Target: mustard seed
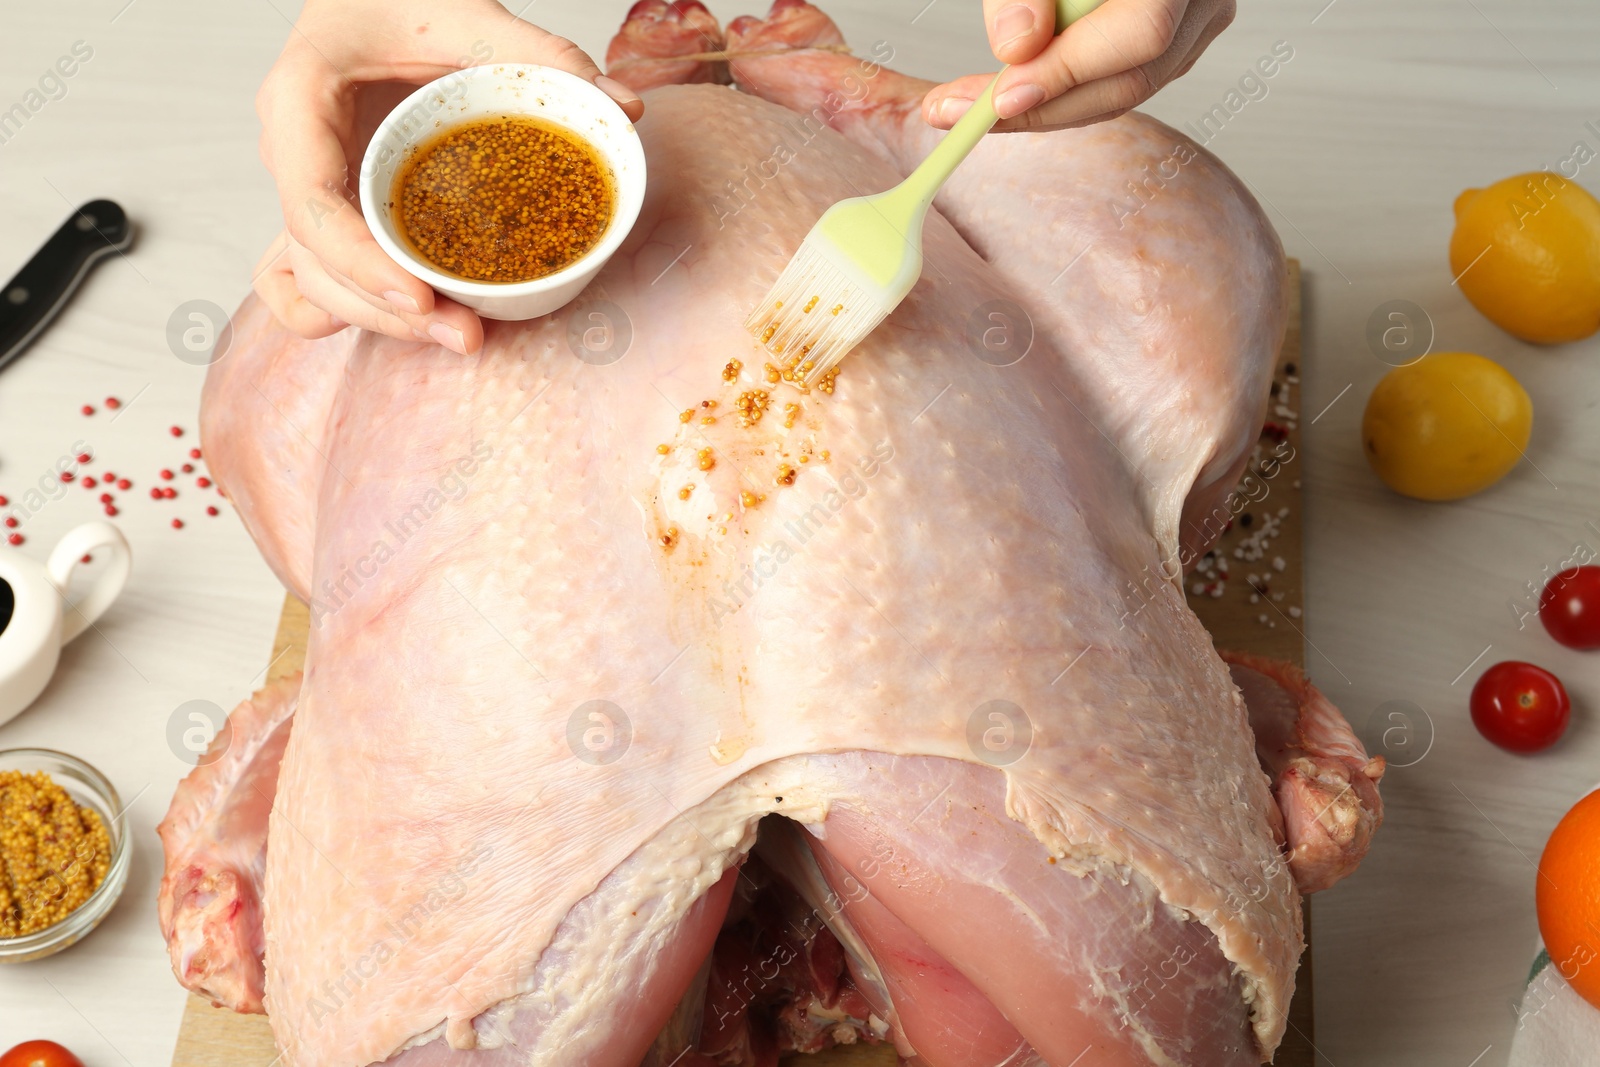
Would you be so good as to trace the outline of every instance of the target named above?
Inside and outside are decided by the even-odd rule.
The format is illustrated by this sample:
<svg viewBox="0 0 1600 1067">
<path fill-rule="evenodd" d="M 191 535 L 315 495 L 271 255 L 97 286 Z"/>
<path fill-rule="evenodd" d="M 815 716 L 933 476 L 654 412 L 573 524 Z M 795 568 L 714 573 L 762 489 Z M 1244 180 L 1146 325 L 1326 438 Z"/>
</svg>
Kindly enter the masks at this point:
<svg viewBox="0 0 1600 1067">
<path fill-rule="evenodd" d="M 511 283 L 537 279 L 565 268 L 596 246 L 614 214 L 615 195 L 606 168 L 595 150 L 573 132 L 523 116 L 476 121 L 448 131 L 418 151 L 400 172 L 394 194 L 397 221 L 404 236 L 422 258 L 443 271 L 470 280 Z"/>
<path fill-rule="evenodd" d="M 87 901 L 109 872 L 111 855 L 110 837 L 98 813 L 75 803 L 70 795 L 44 772 L 26 773 L 0 770 L 0 937 L 12 938 L 36 932 L 58 923 Z"/>
</svg>

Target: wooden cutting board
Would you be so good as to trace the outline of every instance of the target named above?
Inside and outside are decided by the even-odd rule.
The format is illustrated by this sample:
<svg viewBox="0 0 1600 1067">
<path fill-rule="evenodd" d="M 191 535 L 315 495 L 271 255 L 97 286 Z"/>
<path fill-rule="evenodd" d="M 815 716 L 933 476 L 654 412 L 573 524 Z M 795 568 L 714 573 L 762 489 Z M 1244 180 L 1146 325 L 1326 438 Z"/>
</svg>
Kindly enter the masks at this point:
<svg viewBox="0 0 1600 1067">
<path fill-rule="evenodd" d="M 1189 602 L 1213 635 L 1218 647 L 1252 652 L 1304 665 L 1300 484 L 1299 374 L 1301 353 L 1300 271 L 1298 261 L 1290 260 L 1291 317 L 1278 366 L 1267 422 L 1282 431 L 1282 438 L 1264 433 L 1261 451 L 1271 462 L 1241 483 L 1247 497 L 1214 552 L 1227 562 L 1228 574 L 1207 580 L 1201 571 L 1188 579 Z M 173 1059 L 173 1067 L 272 1067 L 278 1056 L 265 1017 L 236 1015 L 190 995 Z M 1309 950 L 1299 970 L 1289 1029 L 1273 1063 L 1282 1067 L 1313 1067 L 1312 977 Z M 306 605 L 288 596 L 282 612 L 272 654 L 269 681 L 301 669 L 310 621 Z M 890 1045 L 852 1047 L 792 1058 L 794 1067 L 895 1067 L 896 1058 Z M 1253 574 L 1264 592 L 1255 591 L 1248 580 Z M 1310 907 L 1306 907 L 1306 934 L 1310 942 Z M 1130 594 L 1130 610 L 1138 606 L 1136 594 Z M 1273 527 L 1270 536 L 1261 536 L 1264 528 Z M 1257 547 L 1261 558 L 1249 559 Z"/>
</svg>

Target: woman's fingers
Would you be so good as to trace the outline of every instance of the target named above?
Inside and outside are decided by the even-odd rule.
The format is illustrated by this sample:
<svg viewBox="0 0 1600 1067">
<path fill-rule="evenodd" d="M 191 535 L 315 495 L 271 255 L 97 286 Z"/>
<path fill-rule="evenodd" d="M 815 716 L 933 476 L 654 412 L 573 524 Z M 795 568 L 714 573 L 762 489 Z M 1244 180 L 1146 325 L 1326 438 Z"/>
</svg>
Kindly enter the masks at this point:
<svg viewBox="0 0 1600 1067">
<path fill-rule="evenodd" d="M 590 81 L 618 103 L 632 121 L 642 117 L 644 106 L 640 97 L 624 85 L 603 75 L 594 60 L 576 44 L 513 16 L 494 0 L 476 0 L 455 11 L 449 19 L 434 19 L 428 33 L 420 36 L 425 58 L 441 61 L 457 56 L 470 56 L 472 63 L 529 63 L 554 67 Z"/>
<path fill-rule="evenodd" d="M 1131 110 L 1148 99 L 1154 90 L 1142 71 L 1132 70 L 1102 78 L 1072 88 L 1046 104 L 1000 124 L 995 129 L 1001 132 L 1033 131 L 1040 132 L 1079 127 L 1114 118 Z"/>
<path fill-rule="evenodd" d="M 1234 9 L 1233 0 L 1199 0 L 1189 8 L 1197 17 L 1184 19 L 1167 51 L 1156 59 L 1137 68 L 1075 86 L 1039 107 L 999 123 L 995 129 L 1001 131 L 1043 131 L 1081 126 L 1110 119 L 1144 103 L 1160 88 L 1178 77 L 1193 65 L 1203 51 L 1232 20 Z"/>
<path fill-rule="evenodd" d="M 1168 75 L 1167 80 L 1171 81 L 1186 74 L 1211 43 L 1232 24 L 1237 12 L 1236 0 L 1194 0 L 1182 24 L 1169 55 L 1177 54 L 1182 56 Z"/>
<path fill-rule="evenodd" d="M 397 312 L 389 302 L 372 297 L 351 281 L 328 269 L 327 264 L 306 249 L 300 248 L 291 242 L 288 255 L 299 291 L 311 302 L 350 324 L 401 339 L 429 340 L 464 355 L 477 351 L 482 345 L 482 324 L 471 310 L 445 297 L 438 297 L 433 313 L 426 315 Z"/>
<path fill-rule="evenodd" d="M 286 234 L 281 234 L 257 268 L 253 287 L 281 323 L 299 336 L 313 338 L 326 336 L 351 325 L 401 339 L 437 343 L 464 355 L 476 351 L 482 344 L 482 324 L 471 310 L 440 296 L 434 313 L 425 317 L 395 312 L 388 302 L 374 298 L 328 270 L 325 263 Z"/>
<path fill-rule="evenodd" d="M 354 122 L 354 90 L 314 49 L 302 48 L 286 53 L 261 89 L 257 101 L 264 127 L 263 153 L 277 183 L 286 227 L 294 240 L 377 298 L 389 301 L 396 310 L 425 315 L 433 306 L 433 289 L 405 271 L 379 248 L 354 202 L 356 175 L 348 171 L 344 141 Z"/>
<path fill-rule="evenodd" d="M 965 113 L 994 77 L 993 73 L 965 76 L 930 90 L 925 96 L 921 105 L 924 120 L 936 128 L 948 129 Z"/>
<path fill-rule="evenodd" d="M 1004 129 L 1037 129 L 1058 127 L 1060 116 L 1077 109 L 1060 109 L 1042 119 L 1023 114 L 1048 104 L 1070 90 L 1131 72 L 1149 79 L 1136 103 L 1146 99 L 1175 75 L 1179 65 L 1162 62 L 1174 54 L 1193 60 L 1191 44 L 1199 39 L 1201 48 L 1231 21 L 1235 0 L 1111 0 L 1074 23 L 1031 58 L 1016 62 L 1002 73 L 996 85 L 995 105 Z M 976 74 L 934 88 L 923 101 L 923 117 L 935 127 L 948 128 L 964 113 L 993 76 Z M 1120 78 L 1115 84 L 1118 99 L 1134 97 Z M 1098 92 L 1106 95 L 1111 87 L 1104 86 Z"/>
<path fill-rule="evenodd" d="M 570 40 L 548 33 L 521 20 L 512 20 L 513 36 L 517 38 L 514 62 L 530 62 L 562 69 L 590 81 L 614 100 L 630 119 L 636 121 L 642 117 L 645 105 L 639 95 L 620 82 L 603 75 L 591 57 Z"/>
<path fill-rule="evenodd" d="M 1142 67 L 1163 55 L 1171 47 L 1189 0 L 1111 0 L 1068 27 L 1035 58 L 1010 67 L 1001 76 L 995 89 L 995 108 L 1002 120 L 1012 118 L 1079 85 Z"/>
<path fill-rule="evenodd" d="M 318 260 L 303 249 L 293 250 L 289 253 L 294 262 L 294 281 L 299 291 L 308 302 L 359 328 L 406 340 L 418 339 L 411 326 L 390 311 L 381 310 L 338 282 L 325 271 Z"/>
<path fill-rule="evenodd" d="M 297 335 L 309 339 L 324 337 L 343 329 L 348 324 L 308 301 L 300 291 L 287 255 L 287 234 L 280 233 L 256 268 L 251 286 L 282 325 Z"/>
<path fill-rule="evenodd" d="M 1054 35 L 1055 5 L 1051 0 L 984 0 L 984 18 L 991 48 L 997 59 L 1004 63 L 1020 63 L 1033 59 L 1046 47 Z"/>
</svg>

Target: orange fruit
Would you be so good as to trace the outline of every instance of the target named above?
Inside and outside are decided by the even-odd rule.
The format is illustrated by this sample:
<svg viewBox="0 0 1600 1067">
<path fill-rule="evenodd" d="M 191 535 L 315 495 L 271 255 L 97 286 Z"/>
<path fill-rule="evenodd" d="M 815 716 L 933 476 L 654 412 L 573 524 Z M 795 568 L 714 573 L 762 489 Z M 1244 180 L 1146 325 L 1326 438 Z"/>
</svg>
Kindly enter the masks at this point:
<svg viewBox="0 0 1600 1067">
<path fill-rule="evenodd" d="M 1439 352 L 1389 372 L 1371 392 L 1362 420 L 1362 445 L 1370 465 L 1387 485 L 1406 496 L 1429 501 L 1455 500 L 1478 492 L 1494 484 L 1517 465 L 1529 440 L 1532 426 L 1532 403 L 1527 393 L 1507 370 L 1485 357 L 1466 352 Z"/>
<path fill-rule="evenodd" d="M 1465 190 L 1454 203 L 1456 224 L 1450 245 L 1450 266 L 1463 293 L 1482 314 L 1514 336 L 1533 343 L 1552 344 L 1582 339 L 1600 329 L 1600 202 L 1581 187 L 1550 172 L 1536 172 L 1505 179 L 1486 188 Z"/>
<path fill-rule="evenodd" d="M 1575 991 L 1592 1004 L 1600 1008 L 1600 790 L 1585 796 L 1564 816 L 1550 836 L 1539 863 L 1536 893 L 1536 903 L 1540 931 L 1551 960 Z"/>
</svg>

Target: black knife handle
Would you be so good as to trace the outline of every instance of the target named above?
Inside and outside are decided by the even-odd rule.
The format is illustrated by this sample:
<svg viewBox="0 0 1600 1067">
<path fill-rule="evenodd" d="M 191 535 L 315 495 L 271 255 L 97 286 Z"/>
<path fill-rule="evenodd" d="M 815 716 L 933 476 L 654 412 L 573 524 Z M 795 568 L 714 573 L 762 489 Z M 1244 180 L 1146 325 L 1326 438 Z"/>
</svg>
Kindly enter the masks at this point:
<svg viewBox="0 0 1600 1067">
<path fill-rule="evenodd" d="M 65 305 L 91 269 L 99 260 L 132 247 L 133 230 L 123 209 L 112 200 L 94 200 L 79 207 L 0 291 L 0 369 L 22 353 Z"/>
</svg>

